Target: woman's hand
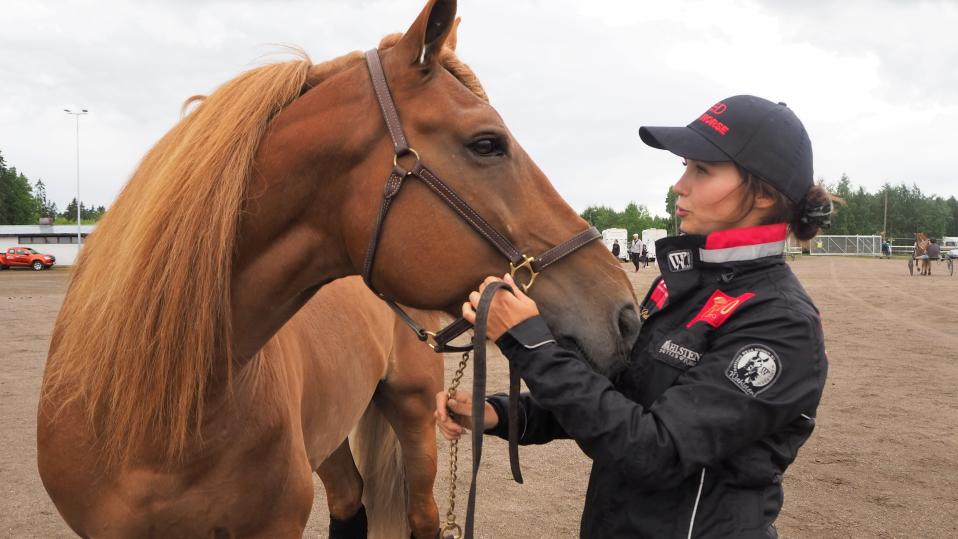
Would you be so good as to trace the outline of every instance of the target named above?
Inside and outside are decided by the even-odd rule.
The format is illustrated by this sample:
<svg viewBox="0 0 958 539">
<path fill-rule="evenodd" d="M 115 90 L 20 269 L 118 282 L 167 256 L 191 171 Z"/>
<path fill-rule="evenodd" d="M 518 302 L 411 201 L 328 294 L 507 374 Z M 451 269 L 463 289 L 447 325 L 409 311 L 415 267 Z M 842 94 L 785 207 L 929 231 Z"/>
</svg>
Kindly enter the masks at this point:
<svg viewBox="0 0 958 539">
<path fill-rule="evenodd" d="M 493 342 L 512 327 L 539 314 L 536 303 L 523 292 L 521 287 L 517 285 L 509 274 L 505 274 L 502 279 L 490 276 L 485 279 L 477 291 L 470 293 L 468 302 L 464 303 L 462 307 L 463 318 L 475 326 L 476 319 L 476 310 L 481 295 L 486 286 L 492 282 L 503 281 L 513 289 L 514 293 L 510 293 L 506 290 L 501 290 L 496 293 L 490 306 L 487 324 L 487 338 Z"/>
<path fill-rule="evenodd" d="M 437 393 L 436 398 L 437 405 L 435 415 L 437 425 L 445 438 L 450 441 L 458 439 L 467 429 L 471 430 L 473 426 L 472 419 L 472 398 L 471 393 L 459 390 L 452 400 L 447 399 L 447 393 L 444 391 Z M 498 416 L 490 403 L 484 402 L 484 430 L 490 430 L 498 425 Z"/>
</svg>

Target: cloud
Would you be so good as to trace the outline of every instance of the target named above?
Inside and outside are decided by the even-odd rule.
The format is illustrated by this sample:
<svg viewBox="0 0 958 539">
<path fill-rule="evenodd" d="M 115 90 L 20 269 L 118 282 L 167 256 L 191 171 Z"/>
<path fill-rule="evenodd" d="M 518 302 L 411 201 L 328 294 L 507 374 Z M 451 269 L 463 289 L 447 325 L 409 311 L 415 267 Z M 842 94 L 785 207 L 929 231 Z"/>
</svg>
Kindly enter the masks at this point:
<svg viewBox="0 0 958 539">
<path fill-rule="evenodd" d="M 719 98 L 747 92 L 787 102 L 803 119 L 813 140 L 817 174 L 833 182 L 845 171 L 855 183 L 874 190 L 884 181 L 918 183 L 927 193 L 958 194 L 949 171 L 953 127 L 957 120 L 958 50 L 949 34 L 958 21 L 958 6 L 949 2 L 866 2 L 683 1 L 652 3 L 612 0 L 590 2 L 461 0 L 460 56 L 473 66 L 513 133 L 576 209 L 599 203 L 621 208 L 631 200 L 663 213 L 665 192 L 679 173 L 678 159 L 641 145 L 636 132 L 640 125 L 684 125 Z M 82 199 L 108 205 L 149 147 L 178 120 L 180 103 L 192 94 L 207 92 L 242 71 L 269 59 L 264 57 L 278 42 L 302 46 L 316 61 L 375 45 L 382 35 L 406 29 L 423 5 L 422 0 L 171 2 L 21 0 L 4 3 L 5 32 L 0 37 L 0 152 L 32 179 L 43 178 L 53 199 L 63 207 L 75 194 L 75 124 L 61 109 L 82 105 L 92 112 L 80 120 Z"/>
</svg>

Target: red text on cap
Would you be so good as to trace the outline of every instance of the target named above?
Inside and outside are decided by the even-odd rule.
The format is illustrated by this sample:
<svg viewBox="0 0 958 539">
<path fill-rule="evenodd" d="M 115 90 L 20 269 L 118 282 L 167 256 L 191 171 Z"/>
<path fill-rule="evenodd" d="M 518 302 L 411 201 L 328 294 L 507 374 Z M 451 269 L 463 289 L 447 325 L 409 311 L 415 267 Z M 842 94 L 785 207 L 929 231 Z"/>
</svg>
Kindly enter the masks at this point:
<svg viewBox="0 0 958 539">
<path fill-rule="evenodd" d="M 719 115 L 723 114 L 727 110 L 727 106 L 723 103 L 719 102 L 711 107 L 709 110 L 712 114 Z"/>
<path fill-rule="evenodd" d="M 729 130 L 728 126 L 707 113 L 703 113 L 699 118 L 699 120 L 710 127 L 721 135 L 725 135 Z"/>
</svg>

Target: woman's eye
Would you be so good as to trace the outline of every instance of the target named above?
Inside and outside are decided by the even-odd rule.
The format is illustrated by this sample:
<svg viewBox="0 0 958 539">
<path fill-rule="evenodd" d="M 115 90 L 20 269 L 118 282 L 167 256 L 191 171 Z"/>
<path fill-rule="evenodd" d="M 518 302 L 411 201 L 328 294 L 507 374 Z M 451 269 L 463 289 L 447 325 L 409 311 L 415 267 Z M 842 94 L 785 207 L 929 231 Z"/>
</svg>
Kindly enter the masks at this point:
<svg viewBox="0 0 958 539">
<path fill-rule="evenodd" d="M 504 153 L 501 148 L 497 140 L 490 138 L 486 138 L 475 141 L 468 146 L 477 154 L 481 156 L 488 156 L 501 155 Z"/>
</svg>

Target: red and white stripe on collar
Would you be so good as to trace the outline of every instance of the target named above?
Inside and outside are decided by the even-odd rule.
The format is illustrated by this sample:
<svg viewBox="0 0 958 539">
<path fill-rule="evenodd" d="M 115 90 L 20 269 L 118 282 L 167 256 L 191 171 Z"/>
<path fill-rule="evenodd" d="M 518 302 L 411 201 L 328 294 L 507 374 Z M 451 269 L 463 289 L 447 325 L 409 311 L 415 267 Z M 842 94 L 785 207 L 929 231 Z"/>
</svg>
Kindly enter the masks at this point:
<svg viewBox="0 0 958 539">
<path fill-rule="evenodd" d="M 764 257 L 779 255 L 784 252 L 787 234 L 787 227 L 785 223 L 724 230 L 711 233 L 706 238 L 705 247 L 700 249 L 699 257 L 702 262 L 711 263 L 716 263 L 751 260 Z"/>
</svg>

